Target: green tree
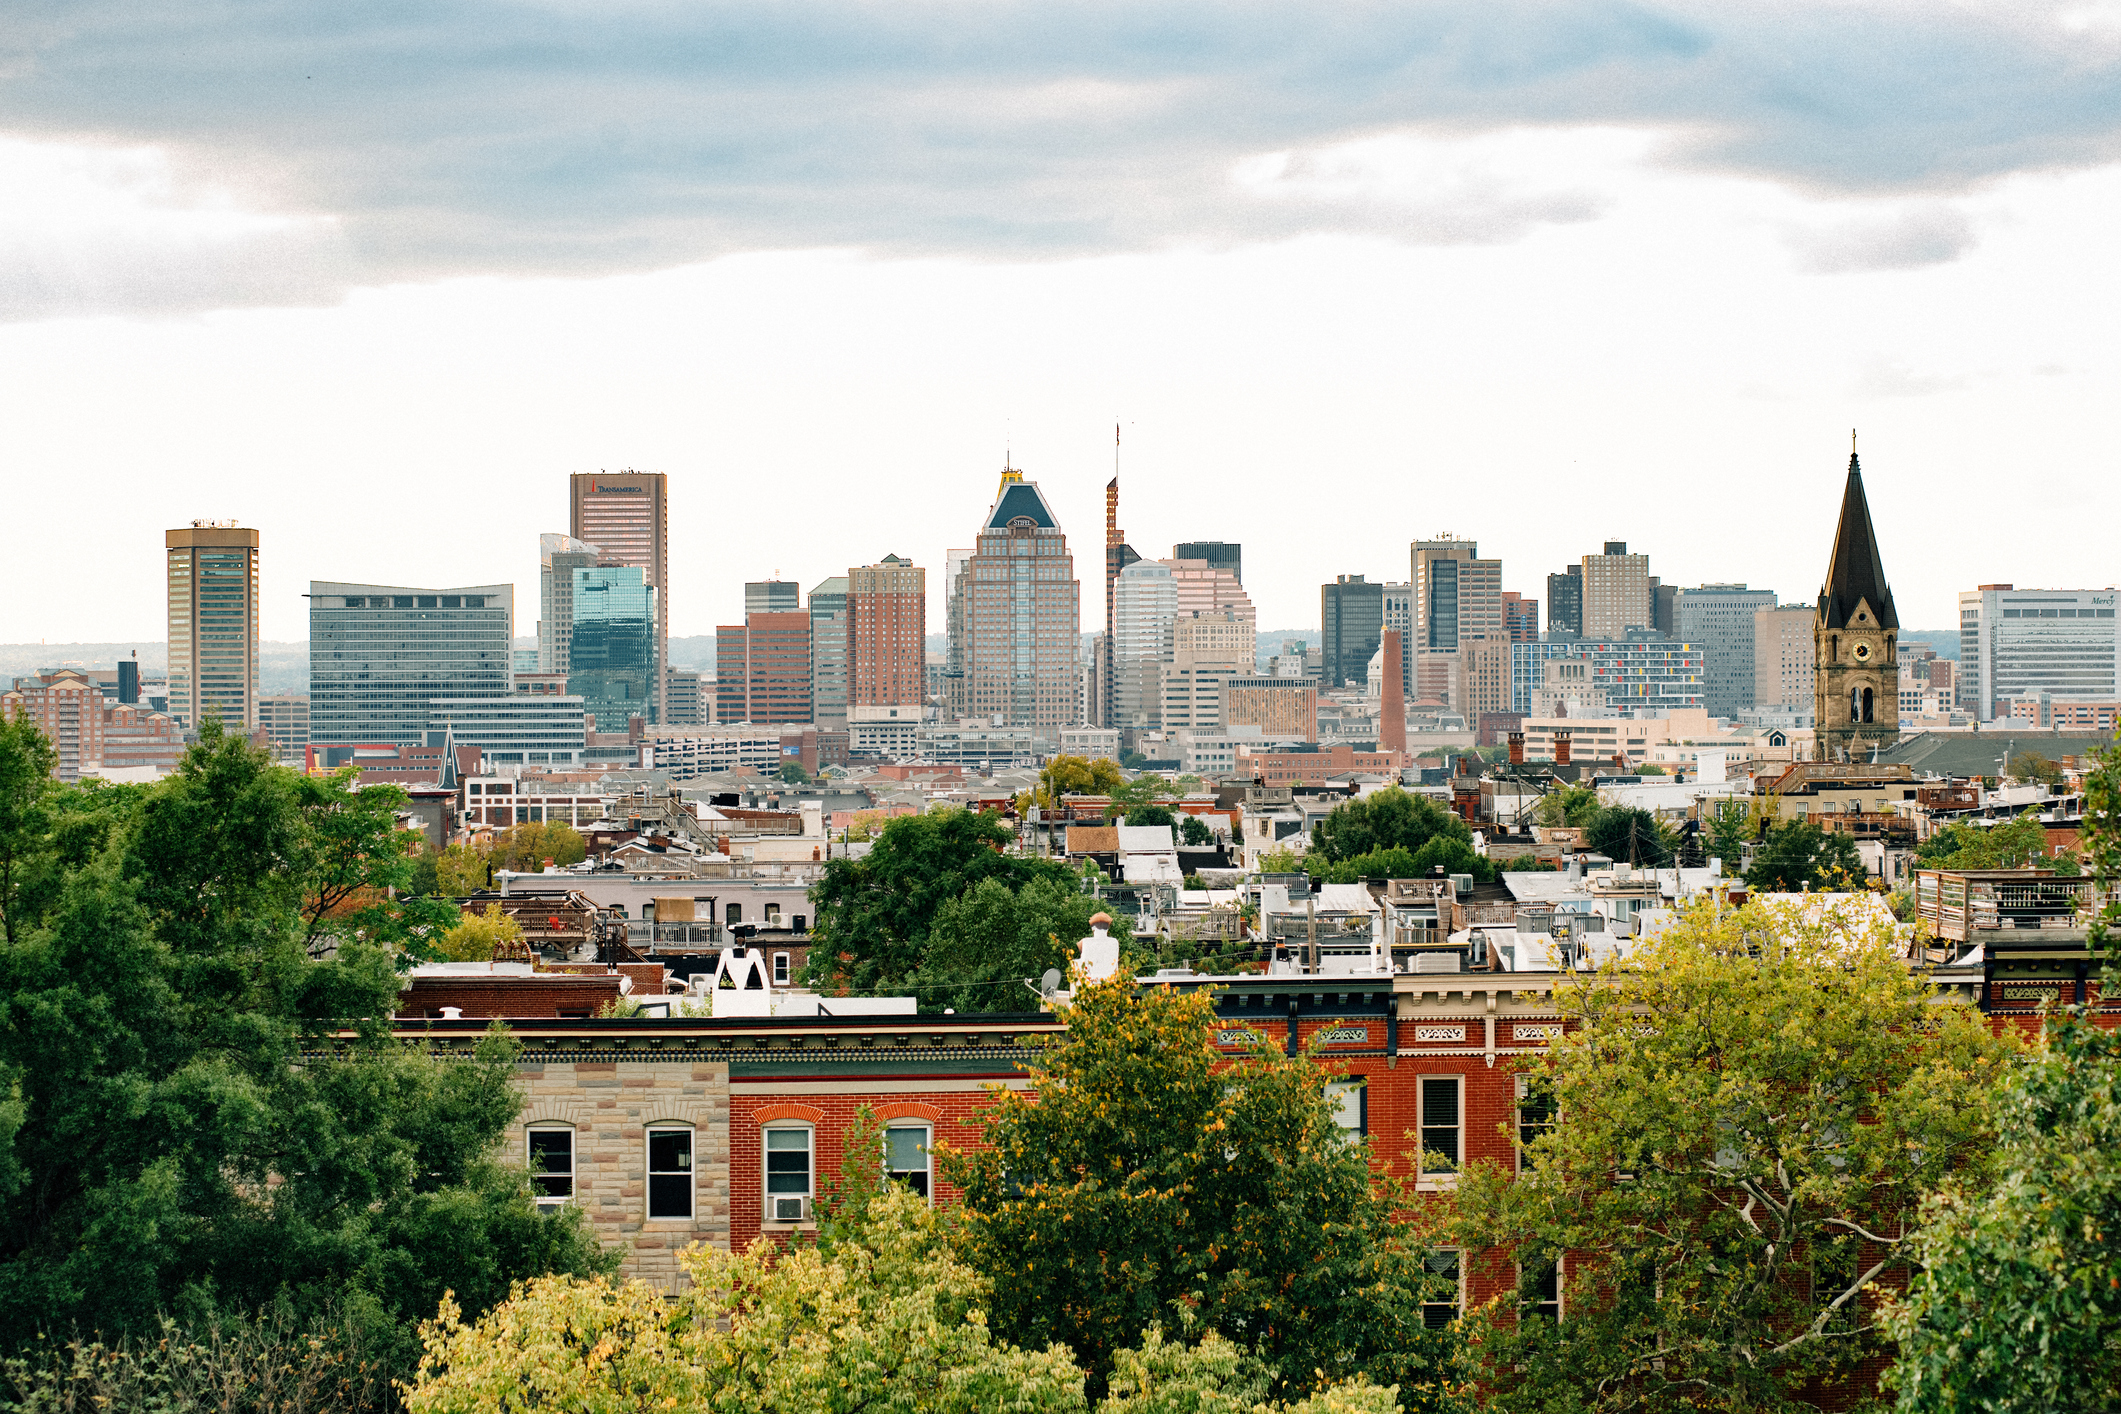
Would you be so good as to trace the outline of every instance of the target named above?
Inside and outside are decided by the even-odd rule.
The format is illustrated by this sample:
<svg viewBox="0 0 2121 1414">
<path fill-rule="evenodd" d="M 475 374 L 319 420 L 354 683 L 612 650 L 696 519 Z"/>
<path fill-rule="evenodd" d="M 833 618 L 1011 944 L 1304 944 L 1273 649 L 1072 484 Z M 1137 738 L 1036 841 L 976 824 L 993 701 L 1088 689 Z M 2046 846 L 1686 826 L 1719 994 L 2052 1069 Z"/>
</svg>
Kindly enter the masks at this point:
<svg viewBox="0 0 2121 1414">
<path fill-rule="evenodd" d="M 1448 874 L 1471 874 L 1478 882 L 1493 882 L 1501 873 L 1494 861 L 1476 854 L 1468 841 L 1439 834 L 1413 852 L 1395 846 L 1325 865 L 1321 878 L 1330 883 L 1359 883 L 1371 878 L 1404 879 L 1428 877 L 1439 866 Z"/>
<path fill-rule="evenodd" d="M 1097 898 L 1066 882 L 1042 876 L 1013 889 L 1000 878 L 988 878 L 938 908 L 913 985 L 925 1010 L 1017 1011 L 1034 1002 L 1021 983 L 1038 980 L 1049 967 L 1065 970 L 1079 941 L 1090 933 L 1090 918 L 1104 908 Z M 1125 921 L 1116 921 L 1110 930 L 1126 949 L 1133 939 Z"/>
<path fill-rule="evenodd" d="M 1706 902 L 1642 946 L 1629 968 L 1565 981 L 1555 1005 L 1576 1026 L 1529 1065 L 1531 1086 L 1561 1118 L 1522 1148 L 1519 1166 L 1475 1162 L 1462 1174 L 1449 1229 L 1468 1249 L 1514 1260 L 1527 1294 L 1469 1316 L 1468 1339 L 1497 1410 L 1816 1409 L 1819 1400 L 1860 1397 L 1865 1365 L 1890 1353 L 1871 1285 L 1902 1269 L 1911 1254 L 1921 1196 L 1949 1176 L 1982 1174 L 1994 1146 L 1996 1095 L 2013 1053 L 1972 1008 L 1943 1000 L 1905 965 L 1890 930 L 1785 905 L 1719 909 Z M 1558 1324 L 1528 1308 L 1557 1262 L 1565 1317 Z"/>
<path fill-rule="evenodd" d="M 304 826 L 298 870 L 308 880 L 302 903 L 305 947 L 313 957 L 323 955 L 354 938 L 388 947 L 402 957 L 425 957 L 434 939 L 455 922 L 454 907 L 414 888 L 424 842 L 418 833 L 401 828 L 397 818 L 409 800 L 403 790 L 390 784 L 358 786 L 358 772 L 348 770 L 325 777 L 294 776 L 296 801 Z"/>
<path fill-rule="evenodd" d="M 1797 818 L 1772 828 L 1757 850 L 1745 880 L 1752 889 L 1763 892 L 1844 891 L 1859 888 L 1867 875 L 1852 835 L 1838 831 L 1826 831 L 1808 821 Z"/>
<path fill-rule="evenodd" d="M 2040 753 L 2026 749 L 2012 754 L 2007 765 L 2008 774 L 2015 779 L 2028 784 L 2060 785 L 2064 775 L 2058 765 Z"/>
<path fill-rule="evenodd" d="M 528 872 L 540 872 L 549 858 L 556 867 L 566 867 L 586 858 L 586 844 L 581 835 L 566 822 L 528 822 L 497 833 L 487 852 L 495 869 Z"/>
<path fill-rule="evenodd" d="M 1727 798 L 1717 802 L 1711 810 L 1708 821 L 1706 851 L 1707 856 L 1721 860 L 1726 876 L 1736 877 L 1742 867 L 1745 848 L 1752 838 L 1751 811 L 1747 801 Z"/>
<path fill-rule="evenodd" d="M 1916 848 L 1916 863 L 1918 868 L 1982 870 L 2050 867 L 2060 876 L 2075 876 L 2080 868 L 2074 854 L 2050 855 L 2046 831 L 2035 810 L 2030 808 L 2012 820 L 1986 828 L 1956 823 L 1941 827 Z"/>
<path fill-rule="evenodd" d="M 25 895 L 34 891 L 36 867 L 48 850 L 49 815 L 47 807 L 57 761 L 57 751 L 26 714 L 0 714 L 0 930 L 9 944 L 16 942 L 26 912 L 35 913 L 35 903 L 24 906 Z"/>
<path fill-rule="evenodd" d="M 474 892 L 491 887 L 492 864 L 490 856 L 485 852 L 465 843 L 452 843 L 435 856 L 436 893 L 445 898 L 465 898 Z"/>
<path fill-rule="evenodd" d="M 1057 806 L 1064 797 L 1072 795 L 1109 795 L 1125 784 L 1126 778 L 1117 762 L 1108 757 L 1087 758 L 1079 755 L 1062 755 L 1052 758 L 1042 770 L 1034 802 L 1049 809 Z"/>
<path fill-rule="evenodd" d="M 1471 831 L 1464 821 L 1426 797 L 1413 794 L 1393 785 L 1368 796 L 1346 801 L 1313 826 L 1312 853 L 1329 863 L 1396 847 L 1414 853 L 1438 836 L 1470 843 Z"/>
<path fill-rule="evenodd" d="M 516 1047 L 503 1031 L 488 1035 L 471 1059 L 441 1063 L 392 1039 L 388 1023 L 400 984 L 389 944 L 349 935 L 326 960 L 310 955 L 308 905 L 321 887 L 314 786 L 209 721 L 177 770 L 109 824 L 104 847 L 67 873 L 53 906 L 0 952 L 0 1070 L 13 1080 L 8 1114 L 20 1117 L 0 1167 L 0 1345 L 18 1348 L 41 1331 L 152 1333 L 164 1311 L 197 1322 L 278 1306 L 301 1318 L 341 1309 L 403 1339 L 449 1288 L 477 1307 L 501 1298 L 512 1278 L 548 1270 L 598 1271 L 605 1259 L 577 1215 L 539 1213 L 522 1174 L 497 1162 L 493 1151 L 520 1104 L 511 1082 Z"/>
<path fill-rule="evenodd" d="M 521 926 L 496 903 L 490 903 L 482 913 L 467 912 L 439 938 L 435 950 L 440 957 L 453 961 L 490 961 L 500 944 L 520 941 L 523 937 Z"/>
<path fill-rule="evenodd" d="M 1168 807 L 1158 804 L 1135 805 L 1124 817 L 1124 823 L 1131 827 L 1144 827 L 1163 826 L 1178 829 L 1177 818 Z"/>
<path fill-rule="evenodd" d="M 1654 867 L 1667 867 L 1672 860 L 1671 835 L 1650 812 L 1638 808 L 1614 806 L 1599 811 L 1590 821 L 1584 838 L 1590 849 L 1621 863 Z"/>
<path fill-rule="evenodd" d="M 1602 807 L 1595 790 L 1587 786 L 1560 785 L 1542 797 L 1535 812 L 1536 821 L 1543 826 L 1578 828 L 1586 827 Z"/>
<path fill-rule="evenodd" d="M 1901 1347 L 1893 1378 L 1901 1408 L 1911 1411 L 2068 1411 L 2121 1406 L 2121 1179 L 2121 1035 L 2097 1025 L 2097 1003 L 2061 1007 L 2028 1063 L 2014 1076 L 2001 1104 L 2001 1174 L 1994 1182 L 1948 1181 L 1939 1189 L 1914 1250 L 1920 1271 L 1890 1322 Z M 2086 778 L 2086 860 L 2103 886 L 2121 879 L 2121 761 L 2109 753 Z M 2110 896 L 2094 919 L 2088 946 L 2102 959 L 2101 996 L 2118 990 L 2111 943 L 2121 910 Z"/>
<path fill-rule="evenodd" d="M 1181 822 L 1181 843 L 1193 847 L 1206 847 L 1214 842 L 1214 833 L 1208 824 L 1196 815 L 1189 813 L 1183 815 Z"/>
<path fill-rule="evenodd" d="M 1112 789 L 1111 793 L 1114 804 L 1129 809 L 1179 797 L 1183 792 L 1171 782 L 1156 773 L 1144 772 Z"/>
<path fill-rule="evenodd" d="M 1213 1044 L 1217 1022 L 1210 993 L 1138 987 L 1122 976 L 1080 990 L 1065 1011 L 1068 1027 L 1030 1072 L 1036 1098 L 1005 1090 L 977 1122 L 979 1148 L 940 1147 L 945 1171 L 964 1191 L 964 1251 L 995 1285 L 989 1316 L 1002 1337 L 1028 1346 L 1065 1342 L 1090 1372 L 1092 1393 L 1102 1392 L 1119 1367 L 1118 1350 L 1145 1329 L 1188 1344 L 1214 1329 L 1248 1345 L 1284 1398 L 1359 1375 L 1397 1385 L 1408 1408 L 1436 1407 L 1451 1366 L 1449 1337 L 1425 1328 L 1419 1303 L 1429 1286 L 1419 1246 L 1392 1217 L 1395 1195 L 1373 1179 L 1368 1145 L 1344 1137 L 1326 1097 L 1324 1069 L 1308 1058 L 1285 1056 L 1267 1039 L 1233 1063 Z"/>
<path fill-rule="evenodd" d="M 785 783 L 796 784 L 806 784 L 811 778 L 809 773 L 798 760 L 784 760 L 777 774 L 777 779 Z"/>
<path fill-rule="evenodd" d="M 886 994 L 904 989 L 922 964 L 931 928 L 942 907 L 985 879 L 997 879 L 1013 890 L 1041 877 L 1072 888 L 1077 876 L 1062 862 L 1003 853 L 1015 836 L 994 814 L 952 808 L 891 819 L 862 859 L 833 858 L 809 895 L 816 909 L 804 982 L 864 994 Z"/>
</svg>

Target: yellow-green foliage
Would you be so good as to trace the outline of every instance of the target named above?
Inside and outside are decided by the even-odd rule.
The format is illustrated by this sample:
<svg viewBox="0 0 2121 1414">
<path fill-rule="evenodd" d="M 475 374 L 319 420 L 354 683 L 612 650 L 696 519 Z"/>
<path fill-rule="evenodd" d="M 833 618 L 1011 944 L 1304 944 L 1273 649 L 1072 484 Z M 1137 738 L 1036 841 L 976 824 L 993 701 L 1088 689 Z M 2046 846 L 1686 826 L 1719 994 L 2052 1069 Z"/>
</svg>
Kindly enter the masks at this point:
<svg viewBox="0 0 2121 1414">
<path fill-rule="evenodd" d="M 461 916 L 461 921 L 440 939 L 436 949 L 445 959 L 453 961 L 490 961 L 500 943 L 518 941 L 523 937 L 520 925 L 496 904 L 489 904 L 483 913 L 468 913 Z"/>
</svg>

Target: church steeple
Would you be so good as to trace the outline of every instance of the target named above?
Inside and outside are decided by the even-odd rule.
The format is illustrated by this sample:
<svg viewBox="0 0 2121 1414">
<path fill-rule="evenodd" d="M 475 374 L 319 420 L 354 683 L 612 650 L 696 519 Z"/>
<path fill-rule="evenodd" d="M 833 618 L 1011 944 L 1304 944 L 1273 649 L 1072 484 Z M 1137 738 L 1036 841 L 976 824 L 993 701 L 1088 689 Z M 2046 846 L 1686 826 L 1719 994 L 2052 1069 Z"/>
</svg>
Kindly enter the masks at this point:
<svg viewBox="0 0 2121 1414">
<path fill-rule="evenodd" d="M 1843 501 L 1828 573 L 1820 595 L 1818 614 L 1821 625 L 1832 630 L 1846 628 L 1856 613 L 1858 604 L 1867 601 L 1880 629 L 1897 630 L 1897 618 L 1866 500 L 1857 454 L 1852 447 Z"/>
</svg>

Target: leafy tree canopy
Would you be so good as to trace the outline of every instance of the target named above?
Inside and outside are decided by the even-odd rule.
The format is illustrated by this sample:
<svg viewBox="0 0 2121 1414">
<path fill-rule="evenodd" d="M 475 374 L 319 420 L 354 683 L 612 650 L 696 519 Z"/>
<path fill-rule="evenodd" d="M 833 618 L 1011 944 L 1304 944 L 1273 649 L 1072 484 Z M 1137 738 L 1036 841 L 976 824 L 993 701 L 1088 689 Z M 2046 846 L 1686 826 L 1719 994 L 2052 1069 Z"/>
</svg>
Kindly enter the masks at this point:
<svg viewBox="0 0 2121 1414">
<path fill-rule="evenodd" d="M 16 843 L 31 876 L 57 884 L 9 908 L 12 939 L 0 945 L 0 1070 L 11 1090 L 0 1151 L 0 1345 L 20 1346 L 40 1331 L 155 1332 L 159 1313 L 202 1321 L 276 1304 L 297 1314 L 349 1309 L 403 1333 L 451 1287 L 475 1307 L 500 1299 L 512 1278 L 549 1270 L 597 1271 L 605 1259 L 575 1213 L 540 1214 L 521 1175 L 494 1160 L 494 1146 L 517 1112 L 510 1038 L 492 1033 L 471 1058 L 444 1064 L 400 1045 L 389 1034 L 400 954 L 417 943 L 418 915 L 395 905 L 385 884 L 405 865 L 407 837 L 377 804 L 395 791 L 350 791 L 344 778 L 303 778 L 209 721 L 173 776 L 134 796 L 50 789 L 32 801 L 7 756 L 22 749 L 19 733 L 0 738 L 0 777 L 18 792 L 0 818 L 42 818 L 45 828 Z M 342 889 L 337 908 L 317 902 Z"/>
<path fill-rule="evenodd" d="M 1673 857 L 1672 836 L 1650 812 L 1637 808 L 1615 806 L 1602 809 L 1589 820 L 1585 840 L 1590 849 L 1621 863 L 1658 867 L 1668 867 Z"/>
<path fill-rule="evenodd" d="M 1051 759 L 1041 771 L 1035 803 L 1049 808 L 1058 805 L 1061 799 L 1070 795 L 1110 795 L 1126 783 L 1126 778 L 1119 764 L 1110 757 L 1087 758 L 1077 755 L 1060 755 Z"/>
<path fill-rule="evenodd" d="M 816 910 L 804 979 L 809 985 L 842 986 L 858 994 L 886 994 L 906 988 L 922 965 L 931 930 L 942 907 L 985 879 L 995 879 L 1013 891 L 1038 878 L 1073 888 L 1077 876 L 1063 862 L 1002 853 L 1015 836 L 993 813 L 946 809 L 890 819 L 864 858 L 831 860 L 810 895 Z"/>
<path fill-rule="evenodd" d="M 1208 824 L 1196 815 L 1188 813 L 1184 815 L 1181 821 L 1181 843 L 1190 846 L 1208 846 L 1214 842 L 1214 832 Z"/>
<path fill-rule="evenodd" d="M 1104 906 L 1071 882 L 1038 876 L 1014 890 L 1000 878 L 988 878 L 938 907 L 913 984 L 924 1010 L 1021 1011 L 1035 1005 L 1035 998 L 1022 988 L 1024 979 L 1038 980 L 1048 968 L 1066 969 L 1080 940 L 1090 934 L 1090 918 Z M 1129 955 L 1132 936 L 1122 915 L 1109 931 L 1121 940 L 1123 957 Z"/>
<path fill-rule="evenodd" d="M 1430 1285 L 1414 1238 L 1392 1219 L 1393 1200 L 1372 1177 L 1368 1145 L 1343 1135 L 1326 1095 L 1327 1076 L 1311 1059 L 1283 1055 L 1268 1039 L 1233 1064 L 1213 1044 L 1216 1019 L 1210 994 L 1138 987 L 1124 976 L 1080 990 L 1065 1014 L 1069 1025 L 1031 1073 L 1036 1098 L 1006 1090 L 978 1121 L 980 1148 L 941 1150 L 945 1171 L 964 1191 L 964 1251 L 995 1286 L 989 1316 L 1001 1337 L 1030 1347 L 1065 1342 L 1089 1371 L 1092 1393 L 1102 1392 L 1122 1370 L 1119 1349 L 1147 1328 L 1190 1345 L 1208 1328 L 1252 1350 L 1285 1399 L 1358 1375 L 1397 1385 L 1408 1408 L 1439 1407 L 1448 1370 L 1448 1336 L 1425 1328 L 1419 1303 Z"/>
<path fill-rule="evenodd" d="M 2046 867 L 2063 876 L 2076 876 L 2080 868 L 2075 854 L 2050 855 L 2046 831 L 2033 808 L 2007 822 L 1986 828 L 1958 823 L 1942 826 L 1916 848 L 1916 860 L 1918 868 L 1983 870 Z"/>
<path fill-rule="evenodd" d="M 1177 829 L 1178 819 L 1168 807 L 1158 804 L 1136 805 L 1125 814 L 1124 823 L 1131 827 L 1144 827 L 1163 826 Z"/>
<path fill-rule="evenodd" d="M 443 935 L 436 949 L 441 956 L 451 961 L 487 961 L 492 959 L 499 944 L 521 941 L 522 929 L 515 919 L 494 902 L 483 911 L 463 914 L 460 921 Z"/>
<path fill-rule="evenodd" d="M 1368 796 L 1346 801 L 1313 826 L 1312 854 L 1329 863 L 1395 848 L 1414 853 L 1438 836 L 1470 843 L 1471 831 L 1464 821 L 1426 797 L 1413 794 L 1393 785 Z"/>
<path fill-rule="evenodd" d="M 1763 892 L 1846 891 L 1862 887 L 1866 874 L 1853 836 L 1839 831 L 1830 832 L 1801 818 L 1773 826 L 1755 853 L 1745 880 L 1752 889 Z"/>
<path fill-rule="evenodd" d="M 1526 1278 L 1526 1304 L 1558 1262 L 1566 1319 L 1557 1324 L 1511 1302 L 1468 1318 L 1481 1377 L 1498 1411 L 1723 1408 L 1805 1411 L 1857 1389 L 1865 1365 L 1890 1353 L 1872 1284 L 1908 1261 L 1922 1194 L 1950 1177 L 1985 1173 L 1994 1143 L 1996 1094 L 2010 1070 L 2012 1043 L 1995 1038 L 1971 1007 L 1941 1002 L 1900 956 L 1889 928 L 1868 929 L 1786 905 L 1717 910 L 1706 903 L 1642 946 L 1630 968 L 1565 984 L 1556 1006 L 1579 1025 L 1530 1063 L 1529 1084 L 1542 1113 L 1561 1117 L 1521 1148 L 1521 1174 L 1488 1161 L 1467 1166 L 1448 1229 L 1472 1251 L 1506 1249 Z"/>
<path fill-rule="evenodd" d="M 1936 1199 L 1914 1250 L 1922 1269 L 1890 1323 L 1901 1349 L 1893 1375 L 1902 1408 L 1913 1411 L 2060 1411 L 2121 1406 L 2121 1180 L 2121 1035 L 2098 1026 L 2095 1003 L 2062 1008 L 2029 1064 L 2016 1075 L 2001 1101 L 2001 1172 L 1995 1183 L 1947 1182 Z M 2121 759 L 2108 753 L 2087 777 L 2084 835 L 2091 872 L 2104 884 L 2121 878 Z M 2121 988 L 2110 949 L 2121 906 L 2109 899 L 2095 918 L 2089 945 L 2103 957 L 2101 994 Z"/>
<path fill-rule="evenodd" d="M 1595 790 L 1587 786 L 1563 785 L 1543 796 L 1534 815 L 1540 825 L 1552 827 L 1584 828 L 1602 808 Z"/>
<path fill-rule="evenodd" d="M 1478 882 L 1493 882 L 1501 873 L 1494 861 L 1476 854 L 1468 841 L 1438 834 L 1412 853 L 1402 848 L 1383 849 L 1330 864 L 1322 876 L 1325 882 L 1356 883 L 1372 878 L 1405 879 L 1428 877 L 1439 866 L 1448 874 L 1471 874 Z"/>
<path fill-rule="evenodd" d="M 809 773 L 797 760 L 785 760 L 777 773 L 777 778 L 782 782 L 794 784 L 807 783 L 811 778 Z"/>
</svg>

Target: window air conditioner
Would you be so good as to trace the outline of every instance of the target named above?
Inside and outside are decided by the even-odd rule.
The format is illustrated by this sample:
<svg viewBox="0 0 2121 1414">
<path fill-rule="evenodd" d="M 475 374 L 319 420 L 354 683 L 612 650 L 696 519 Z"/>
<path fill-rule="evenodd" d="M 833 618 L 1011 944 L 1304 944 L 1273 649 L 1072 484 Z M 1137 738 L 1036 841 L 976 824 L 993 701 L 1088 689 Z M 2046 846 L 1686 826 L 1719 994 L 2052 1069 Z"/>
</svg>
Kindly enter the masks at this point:
<svg viewBox="0 0 2121 1414">
<path fill-rule="evenodd" d="M 809 1215 L 809 1199 L 805 1197 L 777 1197 L 773 1199 L 774 1211 L 774 1220 L 778 1222 L 799 1222 L 807 1219 Z"/>
</svg>

